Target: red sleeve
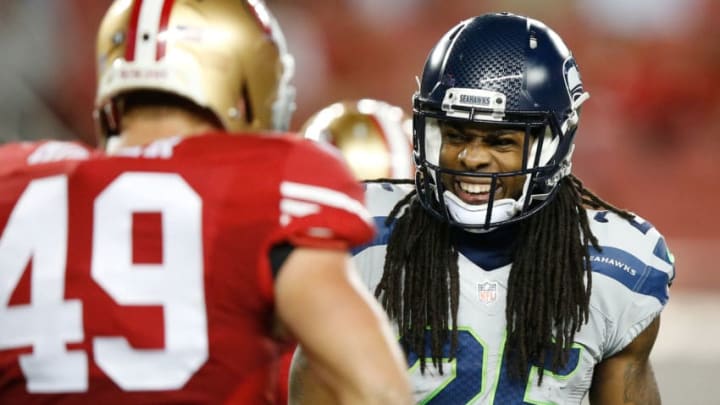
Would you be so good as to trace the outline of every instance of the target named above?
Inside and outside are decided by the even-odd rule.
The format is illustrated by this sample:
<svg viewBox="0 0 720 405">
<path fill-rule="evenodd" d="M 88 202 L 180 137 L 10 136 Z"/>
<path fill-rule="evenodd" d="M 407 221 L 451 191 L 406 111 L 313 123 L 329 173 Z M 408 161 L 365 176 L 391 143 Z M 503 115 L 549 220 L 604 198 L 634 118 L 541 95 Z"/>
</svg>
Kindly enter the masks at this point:
<svg viewBox="0 0 720 405">
<path fill-rule="evenodd" d="M 370 240 L 374 234 L 374 229 L 370 215 L 365 206 L 363 189 L 351 173 L 339 153 L 332 147 L 303 139 L 298 141 L 289 154 L 284 167 L 283 179 L 280 185 L 280 222 L 283 238 L 296 246 L 302 246 L 345 249 L 362 244 Z"/>
</svg>

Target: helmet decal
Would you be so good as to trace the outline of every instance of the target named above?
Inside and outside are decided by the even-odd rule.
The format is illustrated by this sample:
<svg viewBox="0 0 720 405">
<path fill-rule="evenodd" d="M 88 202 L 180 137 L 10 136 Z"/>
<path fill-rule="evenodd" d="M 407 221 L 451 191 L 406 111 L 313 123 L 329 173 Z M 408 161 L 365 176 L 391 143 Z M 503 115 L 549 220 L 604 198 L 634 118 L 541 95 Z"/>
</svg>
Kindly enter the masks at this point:
<svg viewBox="0 0 720 405">
<path fill-rule="evenodd" d="M 585 93 L 578 68 L 574 58 L 568 58 L 564 64 L 564 73 L 565 83 L 568 90 L 568 95 L 572 101 L 576 109 L 579 105 L 578 102 L 584 101 L 583 96 Z"/>
</svg>

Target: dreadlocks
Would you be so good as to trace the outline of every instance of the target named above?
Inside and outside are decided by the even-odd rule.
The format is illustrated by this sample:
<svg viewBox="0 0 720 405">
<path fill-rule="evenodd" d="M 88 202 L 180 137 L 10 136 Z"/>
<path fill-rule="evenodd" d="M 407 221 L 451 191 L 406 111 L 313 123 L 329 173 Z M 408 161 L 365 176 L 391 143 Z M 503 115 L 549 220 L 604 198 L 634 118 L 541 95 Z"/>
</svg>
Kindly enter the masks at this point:
<svg viewBox="0 0 720 405">
<path fill-rule="evenodd" d="M 601 249 L 591 231 L 585 207 L 609 210 L 628 220 L 634 216 L 607 203 L 585 188 L 580 180 L 571 175 L 562 179 L 553 201 L 537 213 L 520 222 L 518 236 L 512 249 L 512 269 L 509 276 L 506 314 L 508 335 L 506 355 L 513 376 L 527 378 L 528 363 L 540 366 L 540 384 L 547 360 L 551 361 L 552 370 L 557 370 L 565 364 L 576 333 L 589 319 L 589 302 L 591 286 L 590 246 Z M 430 353 L 433 364 L 442 372 L 443 345 L 450 340 L 450 358 L 454 358 L 458 344 L 457 318 L 459 298 L 458 254 L 450 239 L 450 226 L 426 212 L 413 191 L 395 205 L 387 219 L 388 226 L 394 222 L 394 228 L 388 243 L 383 275 L 375 293 L 391 319 L 397 322 L 404 349 L 419 354 L 421 370 L 425 371 L 426 331 L 430 331 Z"/>
</svg>

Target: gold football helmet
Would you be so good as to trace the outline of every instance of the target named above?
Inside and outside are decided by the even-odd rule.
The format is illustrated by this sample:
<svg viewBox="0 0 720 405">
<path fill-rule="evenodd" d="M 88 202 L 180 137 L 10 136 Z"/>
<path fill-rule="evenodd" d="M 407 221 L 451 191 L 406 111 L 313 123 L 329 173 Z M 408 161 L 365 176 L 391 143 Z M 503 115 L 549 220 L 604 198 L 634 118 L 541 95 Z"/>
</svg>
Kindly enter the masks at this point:
<svg viewBox="0 0 720 405">
<path fill-rule="evenodd" d="M 294 89 L 290 84 L 294 68 L 293 58 L 287 51 L 284 37 L 275 19 L 261 0 L 116 0 L 108 10 L 101 24 L 97 39 L 97 54 L 98 82 L 95 110 L 103 142 L 110 136 L 120 132 L 119 112 L 122 107 L 122 96 L 134 91 L 145 90 L 167 92 L 183 97 L 213 113 L 226 130 L 232 132 L 247 130 L 287 130 L 294 105 Z"/>
<path fill-rule="evenodd" d="M 334 103 L 318 111 L 303 125 L 301 132 L 303 137 L 334 145 L 341 152 L 357 179 L 364 180 L 383 178 L 414 178 L 414 166 L 412 162 L 412 142 L 411 138 L 412 124 L 407 114 L 399 107 L 381 101 L 370 99 L 361 99 Z"/>
</svg>

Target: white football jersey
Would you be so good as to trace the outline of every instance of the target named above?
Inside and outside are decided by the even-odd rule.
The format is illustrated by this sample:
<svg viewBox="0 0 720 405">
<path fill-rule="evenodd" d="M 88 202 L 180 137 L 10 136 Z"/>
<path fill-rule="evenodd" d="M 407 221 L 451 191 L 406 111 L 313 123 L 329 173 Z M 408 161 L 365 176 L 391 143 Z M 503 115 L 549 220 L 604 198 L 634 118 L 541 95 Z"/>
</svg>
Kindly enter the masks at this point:
<svg viewBox="0 0 720 405">
<path fill-rule="evenodd" d="M 486 234 L 457 233 L 465 236 L 455 239 L 459 253 L 460 297 L 458 320 L 459 342 L 456 359 L 444 363 L 442 376 L 427 360 L 424 376 L 420 372 L 419 359 L 411 353 L 409 364 L 416 402 L 420 403 L 445 404 L 580 404 L 589 389 L 595 364 L 622 350 L 660 313 L 668 299 L 669 284 L 674 276 L 674 265 L 663 238 L 650 224 L 639 218 L 629 222 L 610 212 L 587 210 L 591 227 L 602 248 L 601 252 L 591 248 L 593 274 L 589 321 L 576 335 L 568 363 L 558 374 L 545 370 L 541 387 L 537 383 L 537 368 L 533 367 L 527 381 L 510 380 L 502 361 L 506 335 L 505 308 L 510 262 L 508 242 L 511 235 L 503 234 L 502 228 Z M 383 222 L 394 205 L 411 190 L 412 186 L 369 183 L 367 189 L 366 199 L 379 230 L 373 243 L 355 252 L 354 260 L 363 280 L 373 293 L 381 278 L 386 248 L 391 229 Z"/>
</svg>

